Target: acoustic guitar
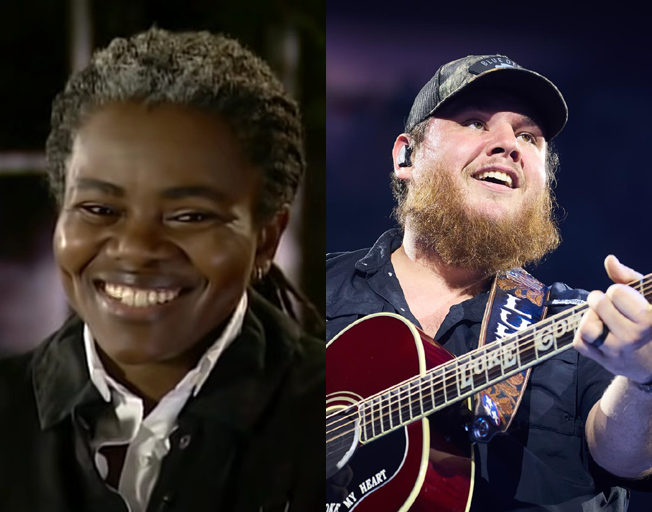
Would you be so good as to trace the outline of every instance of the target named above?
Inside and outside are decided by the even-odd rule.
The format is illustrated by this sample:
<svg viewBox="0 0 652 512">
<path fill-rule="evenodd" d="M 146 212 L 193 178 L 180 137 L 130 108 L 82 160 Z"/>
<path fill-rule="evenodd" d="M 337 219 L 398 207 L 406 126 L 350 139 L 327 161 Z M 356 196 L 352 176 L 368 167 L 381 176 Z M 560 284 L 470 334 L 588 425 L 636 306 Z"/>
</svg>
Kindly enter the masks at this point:
<svg viewBox="0 0 652 512">
<path fill-rule="evenodd" d="M 469 509 L 472 495 L 474 468 L 470 433 L 491 426 L 491 421 L 473 416 L 465 403 L 476 393 L 572 347 L 573 334 L 588 306 L 582 303 L 457 358 L 404 318 L 394 314 L 382 313 L 368 316 L 350 325 L 327 344 L 326 419 L 326 478 L 336 482 L 340 472 L 348 475 L 345 489 L 327 484 L 326 512 L 405 512 L 462 512 Z M 644 295 L 649 302 L 652 297 L 652 274 L 629 285 Z"/>
</svg>

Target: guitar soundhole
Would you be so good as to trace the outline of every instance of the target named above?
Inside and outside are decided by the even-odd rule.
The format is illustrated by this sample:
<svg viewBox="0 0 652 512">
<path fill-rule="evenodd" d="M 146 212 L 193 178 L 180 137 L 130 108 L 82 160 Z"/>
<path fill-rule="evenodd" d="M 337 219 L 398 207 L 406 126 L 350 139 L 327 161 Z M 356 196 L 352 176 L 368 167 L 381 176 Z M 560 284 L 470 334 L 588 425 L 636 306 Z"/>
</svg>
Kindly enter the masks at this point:
<svg viewBox="0 0 652 512">
<path fill-rule="evenodd" d="M 359 438 L 359 423 L 357 409 L 353 407 L 349 407 L 337 413 L 328 417 L 326 421 L 326 478 L 329 478 L 340 470 L 352 456 L 358 444 Z"/>
</svg>

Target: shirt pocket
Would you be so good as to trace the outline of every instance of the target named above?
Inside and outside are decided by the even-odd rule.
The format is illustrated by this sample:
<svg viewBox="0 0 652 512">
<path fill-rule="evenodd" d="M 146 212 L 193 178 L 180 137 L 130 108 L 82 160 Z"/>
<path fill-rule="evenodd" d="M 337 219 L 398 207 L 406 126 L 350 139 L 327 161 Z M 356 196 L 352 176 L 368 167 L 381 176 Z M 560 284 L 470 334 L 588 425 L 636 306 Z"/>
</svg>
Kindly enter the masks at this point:
<svg viewBox="0 0 652 512">
<path fill-rule="evenodd" d="M 567 350 L 534 367 L 530 379 L 529 422 L 531 427 L 555 431 L 567 435 L 577 435 L 579 427 L 577 416 L 577 371 L 578 353 L 574 350 Z"/>
</svg>

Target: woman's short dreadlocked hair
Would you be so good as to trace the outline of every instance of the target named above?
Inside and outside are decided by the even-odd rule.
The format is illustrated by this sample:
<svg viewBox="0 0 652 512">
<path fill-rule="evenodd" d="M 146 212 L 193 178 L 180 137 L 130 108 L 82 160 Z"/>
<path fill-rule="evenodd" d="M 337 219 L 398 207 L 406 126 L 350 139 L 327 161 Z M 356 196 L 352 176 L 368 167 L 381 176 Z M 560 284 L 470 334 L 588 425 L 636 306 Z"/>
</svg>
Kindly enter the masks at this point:
<svg viewBox="0 0 652 512">
<path fill-rule="evenodd" d="M 57 202 L 61 204 L 65 188 L 66 167 L 75 134 L 87 116 L 97 108 L 108 103 L 134 101 L 150 104 L 169 103 L 186 105 L 217 114 L 233 129 L 244 153 L 252 164 L 262 171 L 264 182 L 258 214 L 261 219 L 271 215 L 293 200 L 305 168 L 299 109 L 267 65 L 233 39 L 207 32 L 172 33 L 161 29 L 152 29 L 127 39 L 115 38 L 107 48 L 96 52 L 88 66 L 70 78 L 63 92 L 58 95 L 53 104 L 50 134 L 47 141 L 46 152 L 51 188 Z"/>
</svg>

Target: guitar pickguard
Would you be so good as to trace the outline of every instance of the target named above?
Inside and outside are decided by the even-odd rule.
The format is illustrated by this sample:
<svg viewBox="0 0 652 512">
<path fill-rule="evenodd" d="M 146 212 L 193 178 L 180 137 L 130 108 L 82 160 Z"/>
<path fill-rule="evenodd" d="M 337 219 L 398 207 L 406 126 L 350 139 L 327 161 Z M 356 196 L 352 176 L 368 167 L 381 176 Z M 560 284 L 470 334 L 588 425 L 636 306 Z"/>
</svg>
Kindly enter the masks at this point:
<svg viewBox="0 0 652 512">
<path fill-rule="evenodd" d="M 353 457 L 342 471 L 352 473 L 352 478 L 344 491 L 340 486 L 333 485 L 333 480 L 337 481 L 339 475 L 326 481 L 326 489 L 327 509 L 341 512 L 355 509 L 362 501 L 389 482 L 398 474 L 407 456 L 408 444 L 407 428 L 402 428 L 382 437 L 375 442 L 360 446 Z"/>
</svg>

